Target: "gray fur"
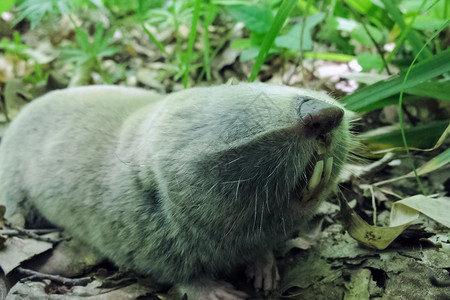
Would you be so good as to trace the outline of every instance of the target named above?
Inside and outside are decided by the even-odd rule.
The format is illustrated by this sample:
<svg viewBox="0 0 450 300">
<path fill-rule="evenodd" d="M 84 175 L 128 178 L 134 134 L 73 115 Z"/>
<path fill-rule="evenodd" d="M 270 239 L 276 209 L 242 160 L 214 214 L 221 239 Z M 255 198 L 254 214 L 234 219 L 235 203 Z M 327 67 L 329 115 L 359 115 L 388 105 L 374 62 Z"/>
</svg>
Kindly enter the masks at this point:
<svg viewBox="0 0 450 300">
<path fill-rule="evenodd" d="M 253 83 L 190 89 L 164 96 L 133 88 L 102 86 L 74 88 L 52 92 L 30 103 L 10 125 L 0 147 L 0 203 L 6 203 L 8 216 L 21 212 L 31 215 L 25 208 L 34 208 L 53 224 L 65 228 L 75 236 L 94 246 L 115 263 L 155 277 L 162 282 L 188 283 L 203 278 L 216 278 L 242 265 L 264 256 L 309 219 L 318 203 L 329 194 L 348 153 L 349 135 L 347 111 L 342 123 L 333 133 L 329 154 L 334 156 L 332 182 L 315 203 L 292 203 L 290 193 L 299 180 L 307 181 L 306 175 L 312 167 L 310 162 L 316 159 L 317 139 L 303 137 L 294 129 L 297 122 L 293 102 L 300 97 L 309 97 L 341 106 L 331 98 L 318 92 L 282 86 Z"/>
</svg>

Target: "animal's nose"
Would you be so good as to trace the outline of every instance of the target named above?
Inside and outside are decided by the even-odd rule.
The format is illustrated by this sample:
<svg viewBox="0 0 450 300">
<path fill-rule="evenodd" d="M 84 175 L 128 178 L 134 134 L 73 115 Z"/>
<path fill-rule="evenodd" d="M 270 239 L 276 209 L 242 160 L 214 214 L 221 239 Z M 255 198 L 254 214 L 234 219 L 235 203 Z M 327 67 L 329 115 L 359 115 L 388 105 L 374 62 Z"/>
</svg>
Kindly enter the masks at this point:
<svg viewBox="0 0 450 300">
<path fill-rule="evenodd" d="M 330 132 L 339 126 L 343 118 L 344 110 L 336 106 L 323 101 L 304 97 L 296 99 L 294 104 L 296 116 L 301 129 L 306 137 L 314 137 L 324 135 Z"/>
</svg>

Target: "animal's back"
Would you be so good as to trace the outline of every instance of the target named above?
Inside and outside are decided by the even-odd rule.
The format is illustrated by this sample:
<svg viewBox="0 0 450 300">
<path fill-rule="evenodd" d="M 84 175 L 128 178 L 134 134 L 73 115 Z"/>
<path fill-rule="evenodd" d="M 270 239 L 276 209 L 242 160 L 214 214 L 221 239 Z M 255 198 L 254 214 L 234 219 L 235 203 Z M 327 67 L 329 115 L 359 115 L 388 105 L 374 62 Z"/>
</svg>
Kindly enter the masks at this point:
<svg viewBox="0 0 450 300">
<path fill-rule="evenodd" d="M 51 92 L 27 105 L 8 128 L 0 146 L 0 204 L 7 204 L 8 210 L 5 215 L 9 217 L 18 212 L 27 214 L 27 222 L 33 222 L 36 203 L 27 203 L 26 199 L 39 199 L 37 206 L 46 211 L 47 218 L 53 223 L 57 224 L 65 210 L 60 210 L 54 202 L 47 204 L 45 200 L 59 198 L 63 204 L 72 203 L 75 209 L 84 205 L 73 202 L 80 198 L 79 192 L 90 193 L 93 189 L 87 188 L 97 181 L 98 192 L 101 192 L 102 181 L 105 177 L 105 165 L 115 160 L 110 158 L 116 155 L 114 146 L 121 131 L 124 120 L 137 109 L 153 102 L 161 96 L 139 89 L 109 86 L 92 86 Z M 88 202 L 91 195 L 85 195 Z M 63 201 L 72 197 L 73 201 Z"/>
</svg>

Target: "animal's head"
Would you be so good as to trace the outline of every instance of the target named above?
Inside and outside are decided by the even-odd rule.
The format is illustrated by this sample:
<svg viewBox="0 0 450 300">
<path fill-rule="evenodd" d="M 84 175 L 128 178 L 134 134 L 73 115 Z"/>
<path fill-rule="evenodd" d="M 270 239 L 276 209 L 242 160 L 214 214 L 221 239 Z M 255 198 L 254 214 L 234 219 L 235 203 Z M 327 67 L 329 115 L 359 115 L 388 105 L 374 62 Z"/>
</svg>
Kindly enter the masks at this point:
<svg viewBox="0 0 450 300">
<path fill-rule="evenodd" d="M 155 142 L 157 174 L 166 196 L 175 207 L 183 207 L 178 213 L 187 213 L 200 224 L 207 226 L 207 221 L 222 222 L 231 230 L 239 224 L 250 224 L 249 231 L 277 230 L 304 221 L 332 188 L 348 154 L 350 140 L 349 125 L 350 113 L 333 99 L 321 93 L 290 87 L 254 83 L 192 89 L 173 94 L 167 100 Z"/>
</svg>

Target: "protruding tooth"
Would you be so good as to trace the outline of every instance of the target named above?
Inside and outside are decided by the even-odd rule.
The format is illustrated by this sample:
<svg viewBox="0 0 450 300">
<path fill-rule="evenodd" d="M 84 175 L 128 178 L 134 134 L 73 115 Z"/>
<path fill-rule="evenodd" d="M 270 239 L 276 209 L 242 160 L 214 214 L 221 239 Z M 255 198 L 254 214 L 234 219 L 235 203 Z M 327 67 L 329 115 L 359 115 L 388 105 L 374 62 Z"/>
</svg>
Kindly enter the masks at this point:
<svg viewBox="0 0 450 300">
<path fill-rule="evenodd" d="M 326 163 L 325 167 L 323 183 L 325 184 L 328 183 L 329 179 L 330 179 L 333 166 L 333 157 L 329 157 L 326 161 Z"/>
<path fill-rule="evenodd" d="M 318 152 L 318 156 L 319 155 L 325 154 L 326 150 L 326 148 L 323 144 L 319 144 L 317 152 Z"/>
<path fill-rule="evenodd" d="M 324 164 L 323 160 L 321 160 L 317 162 L 314 168 L 313 173 L 310 179 L 308 184 L 308 188 L 310 191 L 318 186 L 320 182 L 322 176 L 324 165 Z"/>
</svg>

